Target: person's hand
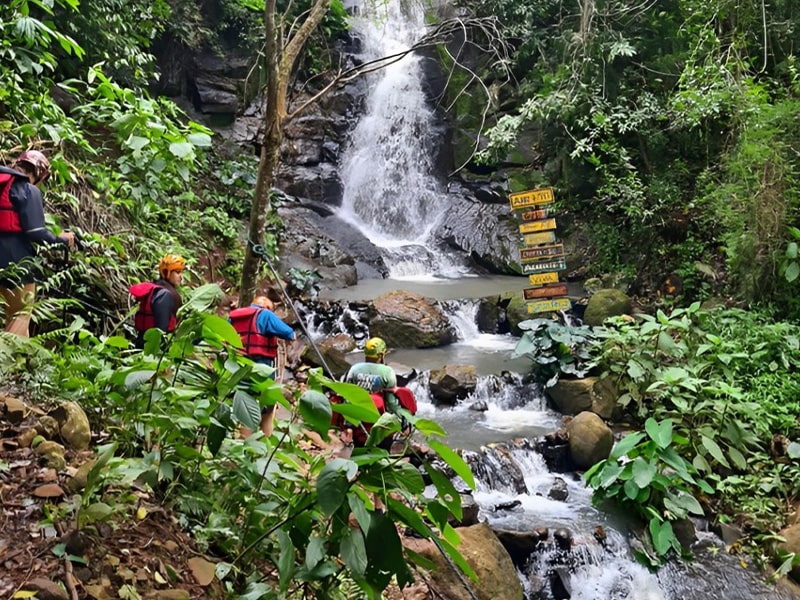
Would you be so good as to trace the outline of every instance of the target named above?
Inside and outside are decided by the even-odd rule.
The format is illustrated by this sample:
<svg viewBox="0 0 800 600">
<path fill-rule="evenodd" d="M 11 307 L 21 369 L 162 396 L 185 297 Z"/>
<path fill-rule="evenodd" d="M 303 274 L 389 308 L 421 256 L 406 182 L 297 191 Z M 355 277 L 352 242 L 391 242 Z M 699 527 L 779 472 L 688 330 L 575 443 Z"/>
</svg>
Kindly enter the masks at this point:
<svg viewBox="0 0 800 600">
<path fill-rule="evenodd" d="M 68 231 L 63 231 L 58 237 L 66 242 L 67 246 L 71 249 L 74 248 L 75 242 L 75 234 Z"/>
</svg>

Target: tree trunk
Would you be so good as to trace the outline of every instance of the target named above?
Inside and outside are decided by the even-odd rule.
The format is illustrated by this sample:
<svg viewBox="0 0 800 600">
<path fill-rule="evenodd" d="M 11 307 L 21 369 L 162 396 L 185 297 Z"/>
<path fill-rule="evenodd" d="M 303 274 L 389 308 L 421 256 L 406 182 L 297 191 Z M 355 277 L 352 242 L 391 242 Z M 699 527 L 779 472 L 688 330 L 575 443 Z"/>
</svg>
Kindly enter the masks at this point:
<svg viewBox="0 0 800 600">
<path fill-rule="evenodd" d="M 247 306 L 255 295 L 259 271 L 259 256 L 254 251 L 254 246 L 263 244 L 266 220 L 271 209 L 269 196 L 280 161 L 280 153 L 287 112 L 287 97 L 292 71 L 303 47 L 313 32 L 321 22 L 330 7 L 331 0 L 316 0 L 308 16 L 292 38 L 285 45 L 279 44 L 278 29 L 276 25 L 276 0 L 267 0 L 265 8 L 266 69 L 267 73 L 264 125 L 265 130 L 252 206 L 250 216 L 248 236 L 239 291 L 239 306 Z"/>
</svg>

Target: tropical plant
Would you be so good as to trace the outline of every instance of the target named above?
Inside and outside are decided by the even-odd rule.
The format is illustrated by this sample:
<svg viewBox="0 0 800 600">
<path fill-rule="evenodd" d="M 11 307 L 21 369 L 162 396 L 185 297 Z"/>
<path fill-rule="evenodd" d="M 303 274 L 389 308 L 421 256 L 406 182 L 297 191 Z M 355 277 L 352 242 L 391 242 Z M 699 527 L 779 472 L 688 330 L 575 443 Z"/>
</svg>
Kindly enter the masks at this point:
<svg viewBox="0 0 800 600">
<path fill-rule="evenodd" d="M 591 327 L 584 325 L 566 325 L 552 319 L 534 319 L 520 322 L 519 327 L 523 333 L 514 350 L 512 357 L 526 356 L 532 361 L 531 374 L 535 381 L 547 387 L 553 387 L 561 376 L 581 378 L 590 372 L 598 365 L 591 352 L 591 347 L 595 342 L 595 336 Z"/>
</svg>

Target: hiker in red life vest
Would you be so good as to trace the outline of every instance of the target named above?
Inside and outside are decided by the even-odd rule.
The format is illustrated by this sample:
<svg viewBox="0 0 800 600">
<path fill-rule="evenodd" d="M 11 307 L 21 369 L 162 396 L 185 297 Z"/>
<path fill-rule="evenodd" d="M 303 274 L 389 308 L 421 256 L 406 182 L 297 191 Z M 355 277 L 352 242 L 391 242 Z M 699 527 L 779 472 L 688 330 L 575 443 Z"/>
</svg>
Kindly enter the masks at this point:
<svg viewBox="0 0 800 600">
<path fill-rule="evenodd" d="M 175 330 L 177 323 L 177 312 L 182 302 L 181 297 L 177 289 L 181 285 L 186 262 L 182 256 L 175 254 L 167 254 L 159 262 L 159 278 L 153 282 L 144 282 L 135 284 L 130 288 L 130 292 L 139 303 L 139 308 L 134 318 L 134 324 L 137 331 L 136 347 L 140 349 L 144 347 L 144 333 L 148 330 L 155 327 L 168 334 Z"/>
<path fill-rule="evenodd" d="M 229 320 L 234 328 L 241 337 L 244 354 L 256 363 L 263 364 L 275 368 L 278 351 L 278 339 L 293 341 L 295 336 L 293 329 L 282 321 L 274 312 L 274 304 L 270 299 L 264 296 L 257 296 L 249 306 L 235 309 L 229 314 Z M 274 406 L 263 408 L 260 427 L 265 436 L 270 436 L 272 432 Z M 243 431 L 243 435 L 249 435 L 248 431 Z M 269 376 L 274 378 L 274 372 Z"/>
<path fill-rule="evenodd" d="M 410 389 L 403 387 L 397 387 L 397 379 L 394 369 L 390 366 L 385 364 L 387 346 L 384 340 L 378 337 L 373 337 L 367 340 L 364 349 L 365 360 L 351 366 L 344 378 L 345 382 L 354 384 L 364 388 L 373 396 L 373 400 L 380 413 L 387 411 L 398 416 L 401 420 L 403 430 L 402 435 L 407 437 L 410 433 L 410 426 L 399 412 L 401 408 L 406 409 L 411 415 L 415 414 L 417 409 L 416 400 Z M 363 441 L 359 444 L 359 436 L 364 437 L 365 430 L 354 432 L 351 427 L 346 427 L 340 436 L 342 441 L 346 446 L 354 444 L 363 446 Z M 383 441 L 380 446 L 388 450 L 391 448 L 392 440 L 391 436 Z"/>
<path fill-rule="evenodd" d="M 28 338 L 31 312 L 35 296 L 33 257 L 36 253 L 35 243 L 64 244 L 71 248 L 74 244 L 74 234 L 66 231 L 57 236 L 46 229 L 42 195 L 39 187 L 50 177 L 50 163 L 43 153 L 29 149 L 18 156 L 12 168 L 0 166 L 0 294 L 5 311 L 4 330 Z"/>
</svg>

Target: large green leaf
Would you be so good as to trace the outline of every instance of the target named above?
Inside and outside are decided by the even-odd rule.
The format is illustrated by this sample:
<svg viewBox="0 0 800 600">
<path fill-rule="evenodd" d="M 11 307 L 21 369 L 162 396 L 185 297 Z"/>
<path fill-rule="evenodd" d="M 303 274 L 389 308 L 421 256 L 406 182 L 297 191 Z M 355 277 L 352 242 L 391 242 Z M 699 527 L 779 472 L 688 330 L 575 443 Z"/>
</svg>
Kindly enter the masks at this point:
<svg viewBox="0 0 800 600">
<path fill-rule="evenodd" d="M 205 314 L 203 317 L 203 334 L 205 339 L 214 338 L 226 343 L 235 348 L 242 348 L 242 342 L 239 335 L 228 320 L 213 314 Z"/>
<path fill-rule="evenodd" d="M 646 420 L 645 425 L 645 429 L 650 438 L 661 448 L 667 448 L 672 442 L 672 423 L 671 419 L 665 419 L 659 423 L 651 417 Z"/>
<path fill-rule="evenodd" d="M 730 466 L 719 445 L 710 437 L 703 435 L 701 438 L 701 442 L 703 446 L 711 455 L 715 459 L 724 466 L 728 467 Z"/>
<path fill-rule="evenodd" d="M 650 484 L 656 474 L 656 467 L 641 457 L 637 457 L 633 463 L 633 478 L 639 488 L 645 488 Z"/>
<path fill-rule="evenodd" d="M 357 466 L 351 461 L 341 458 L 337 458 L 327 463 L 318 476 L 316 484 L 319 505 L 323 513 L 328 517 L 334 514 L 346 499 L 350 484 L 350 480 L 354 478 L 357 472 Z"/>
<path fill-rule="evenodd" d="M 473 474 L 470 468 L 464 460 L 454 451 L 442 443 L 434 439 L 430 439 L 427 444 L 439 454 L 439 455 L 471 489 L 475 489 L 475 482 Z"/>
<path fill-rule="evenodd" d="M 368 560 L 366 552 L 366 544 L 362 533 L 360 529 L 349 529 L 340 542 L 340 554 L 348 568 L 357 578 L 363 577 L 367 568 Z"/>
<path fill-rule="evenodd" d="M 372 513 L 370 526 L 366 538 L 367 555 L 369 559 L 365 577 L 368 582 L 379 589 L 384 589 L 392 579 L 393 575 L 396 575 L 398 584 L 401 588 L 413 580 L 405 561 L 401 544 L 395 524 L 383 514 Z"/>
<path fill-rule="evenodd" d="M 331 426 L 331 420 L 332 414 L 330 401 L 323 393 L 313 390 L 307 390 L 300 396 L 299 403 L 299 411 L 305 425 L 320 434 L 326 435 Z"/>
<path fill-rule="evenodd" d="M 610 459 L 613 460 L 619 459 L 620 457 L 624 456 L 644 438 L 644 434 L 640 432 L 635 432 L 627 435 L 615 444 L 610 455 Z"/>
<path fill-rule="evenodd" d="M 260 427 L 261 415 L 261 409 L 257 400 L 243 390 L 236 390 L 233 399 L 233 414 L 237 421 L 249 429 L 254 431 Z"/>
<path fill-rule="evenodd" d="M 457 520 L 461 520 L 462 516 L 461 499 L 460 495 L 449 478 L 426 462 L 426 471 L 437 490 L 437 497 L 441 502 L 447 506 L 451 513 Z"/>
</svg>

